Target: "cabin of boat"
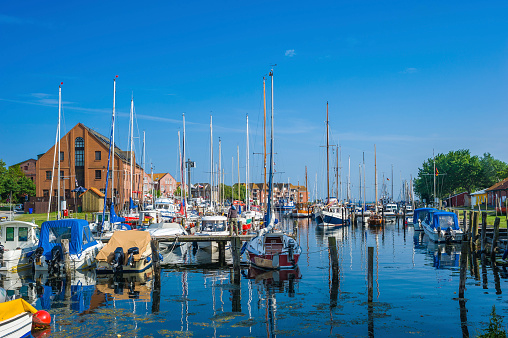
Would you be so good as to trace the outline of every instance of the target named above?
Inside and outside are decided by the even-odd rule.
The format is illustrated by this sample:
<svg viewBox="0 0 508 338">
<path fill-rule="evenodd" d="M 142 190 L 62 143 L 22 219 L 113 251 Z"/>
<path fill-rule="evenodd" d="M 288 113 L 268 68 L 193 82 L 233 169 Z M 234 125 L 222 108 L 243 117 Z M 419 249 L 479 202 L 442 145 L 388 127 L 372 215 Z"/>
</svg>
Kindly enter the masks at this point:
<svg viewBox="0 0 508 338">
<path fill-rule="evenodd" d="M 427 219 L 427 223 L 429 219 L 430 221 L 430 214 L 439 210 L 432 208 L 419 208 L 415 210 L 413 214 L 413 220 L 414 230 L 419 231 L 423 231 L 422 222 Z"/>
<path fill-rule="evenodd" d="M 30 256 L 34 253 L 38 245 L 38 241 L 36 233 L 38 226 L 34 223 L 19 221 L 9 221 L 0 223 L 0 241 L 2 248 L 0 248 L 0 253 L 3 253 L 0 257 L 0 270 L 5 270 L 13 272 L 23 269 L 31 267 L 31 263 L 29 261 Z"/>
<path fill-rule="evenodd" d="M 381 226 L 382 224 L 382 216 L 378 214 L 374 213 L 370 215 L 368 222 L 369 225 L 374 226 Z"/>
<path fill-rule="evenodd" d="M 421 223 L 425 232 L 433 242 L 458 242 L 462 241 L 463 233 L 459 226 L 458 218 L 456 214 L 452 212 L 440 211 L 430 211 L 427 216 Z"/>
<path fill-rule="evenodd" d="M 280 232 L 273 233 L 266 233 L 251 240 L 246 246 L 250 262 L 256 266 L 265 269 L 290 269 L 296 267 L 301 253 L 301 248 L 297 242 L 292 238 Z"/>
</svg>

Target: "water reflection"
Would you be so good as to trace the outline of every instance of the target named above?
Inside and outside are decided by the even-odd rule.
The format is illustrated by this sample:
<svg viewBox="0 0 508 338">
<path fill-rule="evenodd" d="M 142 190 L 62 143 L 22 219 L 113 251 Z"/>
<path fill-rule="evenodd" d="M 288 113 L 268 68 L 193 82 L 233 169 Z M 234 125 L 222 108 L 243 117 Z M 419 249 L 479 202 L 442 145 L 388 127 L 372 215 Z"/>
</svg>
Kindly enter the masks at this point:
<svg viewBox="0 0 508 338">
<path fill-rule="evenodd" d="M 432 266 L 437 269 L 446 269 L 459 267 L 459 264 L 461 252 L 461 243 L 437 243 L 430 240 L 426 234 L 419 232 L 414 235 L 415 250 L 425 254 L 432 259 Z"/>
</svg>

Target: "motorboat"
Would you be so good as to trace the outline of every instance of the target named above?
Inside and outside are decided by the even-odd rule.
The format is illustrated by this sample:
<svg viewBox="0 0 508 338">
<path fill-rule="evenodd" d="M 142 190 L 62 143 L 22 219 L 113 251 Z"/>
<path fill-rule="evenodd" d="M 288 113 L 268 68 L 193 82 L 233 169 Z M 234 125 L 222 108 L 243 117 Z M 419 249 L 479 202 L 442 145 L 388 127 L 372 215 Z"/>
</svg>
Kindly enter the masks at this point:
<svg viewBox="0 0 508 338">
<path fill-rule="evenodd" d="M 40 325 L 42 324 L 49 327 L 50 323 L 50 315 L 45 311 L 38 311 L 30 304 L 21 298 L 17 299 L 0 302 L 0 332 L 3 337 L 32 337 L 31 333 L 33 325 Z"/>
<path fill-rule="evenodd" d="M 262 269 L 293 269 L 297 266 L 302 250 L 297 241 L 291 237 L 281 232 L 264 232 L 264 233 L 252 239 L 244 245 L 248 255 L 250 263 Z"/>
<path fill-rule="evenodd" d="M 149 231 L 130 230 L 125 231 L 115 231 L 108 242 L 100 251 L 96 256 L 97 262 L 97 274 L 132 273 L 140 273 L 146 270 L 152 266 L 152 258 L 151 237 Z"/>
<path fill-rule="evenodd" d="M 213 216 L 203 216 L 201 220 L 201 227 L 200 231 L 195 233 L 196 236 L 225 236 L 229 235 L 229 231 L 227 221 L 227 217 L 218 215 Z M 217 242 L 207 241 L 197 241 L 198 248 L 211 252 L 218 250 L 218 246 Z"/>
<path fill-rule="evenodd" d="M 96 260 L 95 258 L 104 245 L 101 241 L 97 241 L 93 236 L 87 221 L 80 219 L 61 219 L 42 223 L 38 247 L 33 256 L 35 271 L 48 271 L 49 274 L 58 275 L 64 271 L 64 256 L 62 244 L 62 240 L 67 239 L 69 243 L 69 253 L 70 267 L 72 271 L 85 269 L 95 267 Z"/>
<path fill-rule="evenodd" d="M 169 236 L 182 236 L 187 235 L 187 231 L 184 228 L 180 223 L 170 222 L 162 222 L 160 223 L 152 224 L 146 229 L 150 234 L 152 238 L 156 237 Z M 175 249 L 186 243 L 176 241 L 169 242 L 159 241 L 159 246 L 160 250 L 167 250 L 171 249 L 171 251 Z"/>
<path fill-rule="evenodd" d="M 34 253 L 38 246 L 38 239 L 36 233 L 38 227 L 35 223 L 18 221 L 7 221 L 0 223 L 0 271 L 6 271 L 13 272 L 24 269 L 30 268 L 32 265 L 30 258 Z"/>
<path fill-rule="evenodd" d="M 430 211 L 425 219 L 421 223 L 425 233 L 432 242 L 461 242 L 463 237 L 463 232 L 460 228 L 458 218 L 456 214 L 452 212 L 440 211 Z"/>
<path fill-rule="evenodd" d="M 157 198 L 155 201 L 155 210 L 159 211 L 161 215 L 162 218 L 166 220 L 171 220 L 175 217 L 177 216 L 177 212 L 175 204 L 168 198 Z"/>
<path fill-rule="evenodd" d="M 435 208 L 416 208 L 413 214 L 412 221 L 414 228 L 415 231 L 423 231 L 422 222 L 425 219 L 429 217 L 429 213 L 435 212 L 439 210 Z"/>
<path fill-rule="evenodd" d="M 347 225 L 347 221 L 342 218 L 345 216 L 347 217 L 347 210 L 342 206 L 338 204 L 331 204 L 319 209 L 316 215 L 316 222 L 318 226 L 342 226 Z"/>
</svg>

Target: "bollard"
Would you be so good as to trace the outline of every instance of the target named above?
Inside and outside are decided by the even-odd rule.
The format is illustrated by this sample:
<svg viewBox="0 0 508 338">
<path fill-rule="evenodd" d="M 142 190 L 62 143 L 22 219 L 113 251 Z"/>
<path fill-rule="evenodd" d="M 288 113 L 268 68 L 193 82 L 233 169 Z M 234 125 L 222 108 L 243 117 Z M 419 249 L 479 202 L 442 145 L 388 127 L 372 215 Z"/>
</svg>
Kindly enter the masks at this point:
<svg viewBox="0 0 508 338">
<path fill-rule="evenodd" d="M 373 300 L 373 256 L 374 248 L 372 247 L 368 247 L 368 301 L 370 304 Z"/>
</svg>

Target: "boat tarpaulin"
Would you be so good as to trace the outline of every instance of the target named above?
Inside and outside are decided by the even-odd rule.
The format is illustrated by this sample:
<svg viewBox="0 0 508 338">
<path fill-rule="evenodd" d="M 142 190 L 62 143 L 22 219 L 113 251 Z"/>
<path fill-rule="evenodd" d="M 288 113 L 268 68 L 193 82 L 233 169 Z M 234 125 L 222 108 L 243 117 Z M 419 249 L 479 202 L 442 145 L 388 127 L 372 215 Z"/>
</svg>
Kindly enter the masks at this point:
<svg viewBox="0 0 508 338">
<path fill-rule="evenodd" d="M 136 247 L 139 249 L 139 254 L 133 256 L 136 261 L 147 255 L 145 253 L 150 246 L 151 237 L 149 232 L 145 231 L 131 230 L 126 231 L 115 231 L 112 236 L 108 242 L 101 250 L 96 258 L 99 262 L 100 261 L 110 262 L 114 256 L 114 252 L 118 247 L 122 247 L 125 255 L 125 259 L 127 259 L 127 253 L 129 248 Z"/>
<path fill-rule="evenodd" d="M 39 247 L 44 248 L 44 255 L 48 258 L 50 258 L 52 248 L 56 246 L 60 246 L 62 239 L 69 239 L 69 253 L 79 255 L 87 248 L 97 244 L 97 242 L 91 234 L 88 222 L 86 220 L 78 219 L 60 219 L 62 220 L 47 221 L 42 224 L 39 242 Z"/>
<path fill-rule="evenodd" d="M 34 307 L 24 300 L 20 298 L 6 302 L 0 303 L 0 322 L 7 320 L 16 316 L 23 313 L 28 312 L 34 314 L 38 311 Z"/>
<path fill-rule="evenodd" d="M 441 212 L 434 212 L 433 214 L 433 218 L 432 227 L 435 228 L 439 227 L 443 230 L 450 228 L 453 230 L 458 230 L 460 229 L 457 215 L 455 213 L 451 212 L 443 212 L 439 211 Z"/>
</svg>

